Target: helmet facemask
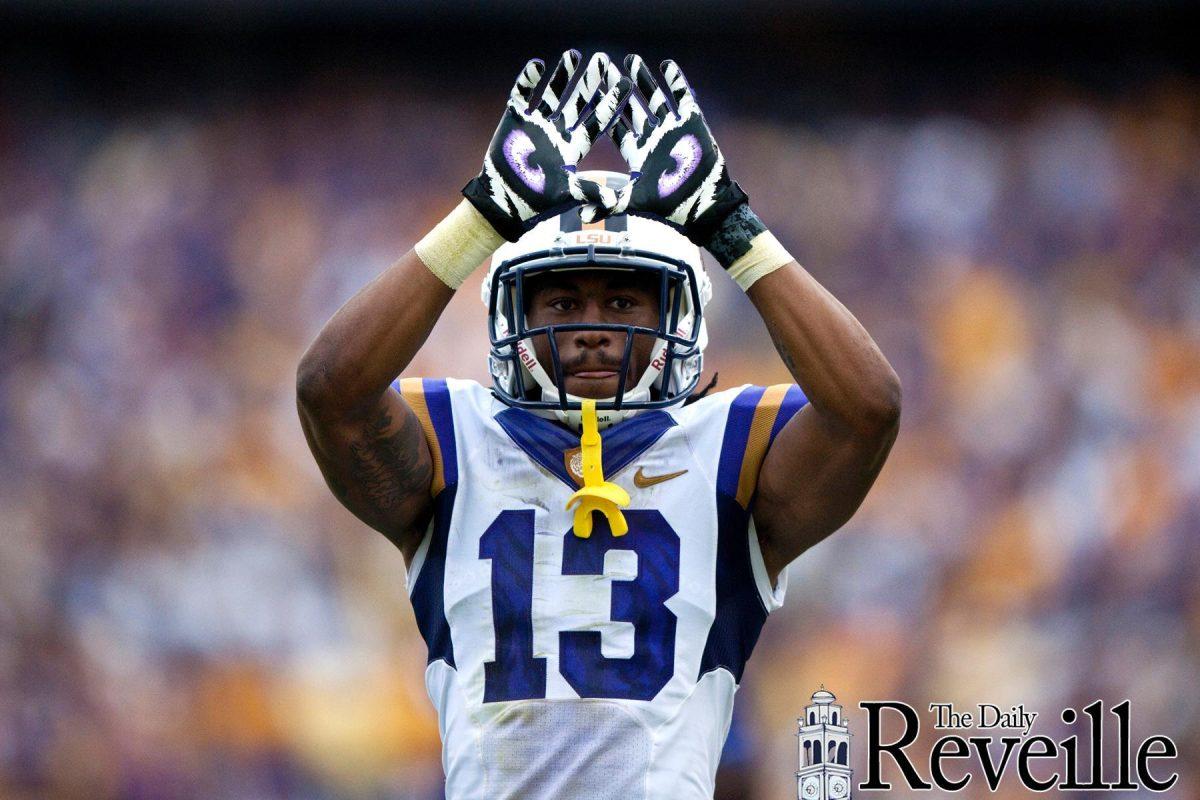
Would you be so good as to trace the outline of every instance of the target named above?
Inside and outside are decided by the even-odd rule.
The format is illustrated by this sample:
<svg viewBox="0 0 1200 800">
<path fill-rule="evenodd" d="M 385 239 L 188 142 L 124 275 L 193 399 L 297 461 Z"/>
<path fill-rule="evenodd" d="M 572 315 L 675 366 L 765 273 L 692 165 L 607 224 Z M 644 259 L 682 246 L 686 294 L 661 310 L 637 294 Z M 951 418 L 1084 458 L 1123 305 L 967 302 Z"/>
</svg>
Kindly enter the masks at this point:
<svg viewBox="0 0 1200 800">
<path fill-rule="evenodd" d="M 556 336 L 577 331 L 608 332 L 623 345 L 616 392 L 612 397 L 595 399 L 600 425 L 611 424 L 641 410 L 678 406 L 696 387 L 701 369 L 703 341 L 702 302 L 697 279 L 691 264 L 656 253 L 647 253 L 614 246 L 586 245 L 527 254 L 503 264 L 493 272 L 488 290 L 491 351 L 489 361 L 496 393 L 507 404 L 551 416 L 577 428 L 583 398 L 561 390 L 566 378 Z M 588 322 L 535 326 L 528 324 L 526 309 L 532 281 L 550 272 L 613 270 L 644 273 L 658 284 L 658 325 L 651 327 L 614 323 Z M 652 338 L 648 362 L 639 376 L 629 374 L 637 342 Z M 539 359 L 533 342 L 543 336 L 549 353 L 548 364 Z"/>
<path fill-rule="evenodd" d="M 618 387 L 612 397 L 595 399 L 600 428 L 642 411 L 680 406 L 698 385 L 707 335 L 702 311 L 713 293 L 697 247 L 672 227 L 656 220 L 630 215 L 613 215 L 598 223 L 584 223 L 578 206 L 541 222 L 515 242 L 505 243 L 494 255 L 482 292 L 489 313 L 490 363 L 494 394 L 505 403 L 565 423 L 578 430 L 583 398 L 559 390 L 565 380 L 555 335 L 573 330 L 609 330 L 625 344 Z M 659 316 L 655 327 L 587 323 L 531 327 L 525 316 L 526 279 L 551 272 L 572 270 L 618 270 L 646 272 L 658 285 Z M 629 361 L 638 338 L 654 337 L 649 362 L 640 375 L 629 375 Z M 629 175 L 589 170 L 579 174 L 616 191 L 629 182 Z M 548 358 L 539 358 L 533 341 L 545 336 Z"/>
</svg>

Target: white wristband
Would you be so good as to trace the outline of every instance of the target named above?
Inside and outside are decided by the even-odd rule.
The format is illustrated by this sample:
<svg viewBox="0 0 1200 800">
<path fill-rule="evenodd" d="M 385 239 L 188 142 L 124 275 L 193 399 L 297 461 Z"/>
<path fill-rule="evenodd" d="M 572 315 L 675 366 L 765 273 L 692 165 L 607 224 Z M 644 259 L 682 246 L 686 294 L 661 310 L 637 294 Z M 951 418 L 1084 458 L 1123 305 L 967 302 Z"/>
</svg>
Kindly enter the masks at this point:
<svg viewBox="0 0 1200 800">
<path fill-rule="evenodd" d="M 435 276 L 452 289 L 458 289 L 466 278 L 505 241 L 470 202 L 465 199 L 414 246 L 416 254 Z"/>
<path fill-rule="evenodd" d="M 748 290 L 756 281 L 795 260 L 778 241 L 770 231 L 762 231 L 751 240 L 750 249 L 731 264 L 726 271 L 744 291 Z"/>
</svg>

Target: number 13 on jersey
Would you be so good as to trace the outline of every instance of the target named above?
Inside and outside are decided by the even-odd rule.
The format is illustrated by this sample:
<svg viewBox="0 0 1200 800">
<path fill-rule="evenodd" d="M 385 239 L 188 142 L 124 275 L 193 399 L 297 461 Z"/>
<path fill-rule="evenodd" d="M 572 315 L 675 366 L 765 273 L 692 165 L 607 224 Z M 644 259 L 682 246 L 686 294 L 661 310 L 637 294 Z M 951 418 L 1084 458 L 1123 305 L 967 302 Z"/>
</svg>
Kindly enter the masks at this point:
<svg viewBox="0 0 1200 800">
<path fill-rule="evenodd" d="M 596 630 L 559 630 L 559 672 L 580 697 L 651 701 L 673 676 L 677 617 L 665 604 L 679 591 L 679 537 L 657 510 L 632 510 L 624 512 L 631 530 L 623 537 L 614 538 L 601 516 L 591 537 L 583 540 L 569 530 L 564 533 L 561 575 L 604 575 L 605 554 L 611 550 L 629 550 L 637 555 L 637 574 L 633 580 L 612 580 L 610 619 L 634 625 L 634 654 L 628 658 L 605 657 L 601 651 L 601 632 Z M 535 657 L 533 643 L 533 614 L 535 515 L 533 510 L 503 510 L 480 538 L 479 558 L 491 561 L 491 588 L 496 659 L 485 664 L 484 703 L 546 697 L 547 658 Z"/>
</svg>

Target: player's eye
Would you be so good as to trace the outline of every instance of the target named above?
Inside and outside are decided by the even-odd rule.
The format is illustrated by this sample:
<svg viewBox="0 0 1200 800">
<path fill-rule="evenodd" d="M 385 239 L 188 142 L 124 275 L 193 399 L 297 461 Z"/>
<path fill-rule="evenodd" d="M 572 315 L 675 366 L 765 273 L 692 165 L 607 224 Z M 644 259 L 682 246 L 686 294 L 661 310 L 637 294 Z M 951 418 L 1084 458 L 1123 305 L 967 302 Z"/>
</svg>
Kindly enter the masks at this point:
<svg viewBox="0 0 1200 800">
<path fill-rule="evenodd" d="M 579 306 L 576 300 L 570 297 L 558 297 L 549 301 L 548 305 L 556 311 L 565 312 L 576 310 Z"/>
<path fill-rule="evenodd" d="M 632 309 L 639 304 L 632 298 L 625 296 L 619 296 L 610 299 L 609 303 L 610 307 L 620 311 L 627 311 Z"/>
</svg>

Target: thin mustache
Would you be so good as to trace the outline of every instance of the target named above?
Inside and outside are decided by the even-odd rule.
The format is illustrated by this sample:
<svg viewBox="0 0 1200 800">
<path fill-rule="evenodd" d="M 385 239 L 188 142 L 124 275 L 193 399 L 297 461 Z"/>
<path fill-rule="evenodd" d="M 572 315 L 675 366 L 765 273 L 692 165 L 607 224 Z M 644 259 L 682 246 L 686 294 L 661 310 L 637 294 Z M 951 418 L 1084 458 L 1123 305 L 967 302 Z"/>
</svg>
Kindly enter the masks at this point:
<svg viewBox="0 0 1200 800">
<path fill-rule="evenodd" d="M 622 363 L 620 359 L 615 360 L 611 360 L 604 357 L 590 357 L 585 356 L 563 365 L 564 372 L 573 373 L 583 371 L 611 370 L 615 371 L 619 371 Z"/>
</svg>

